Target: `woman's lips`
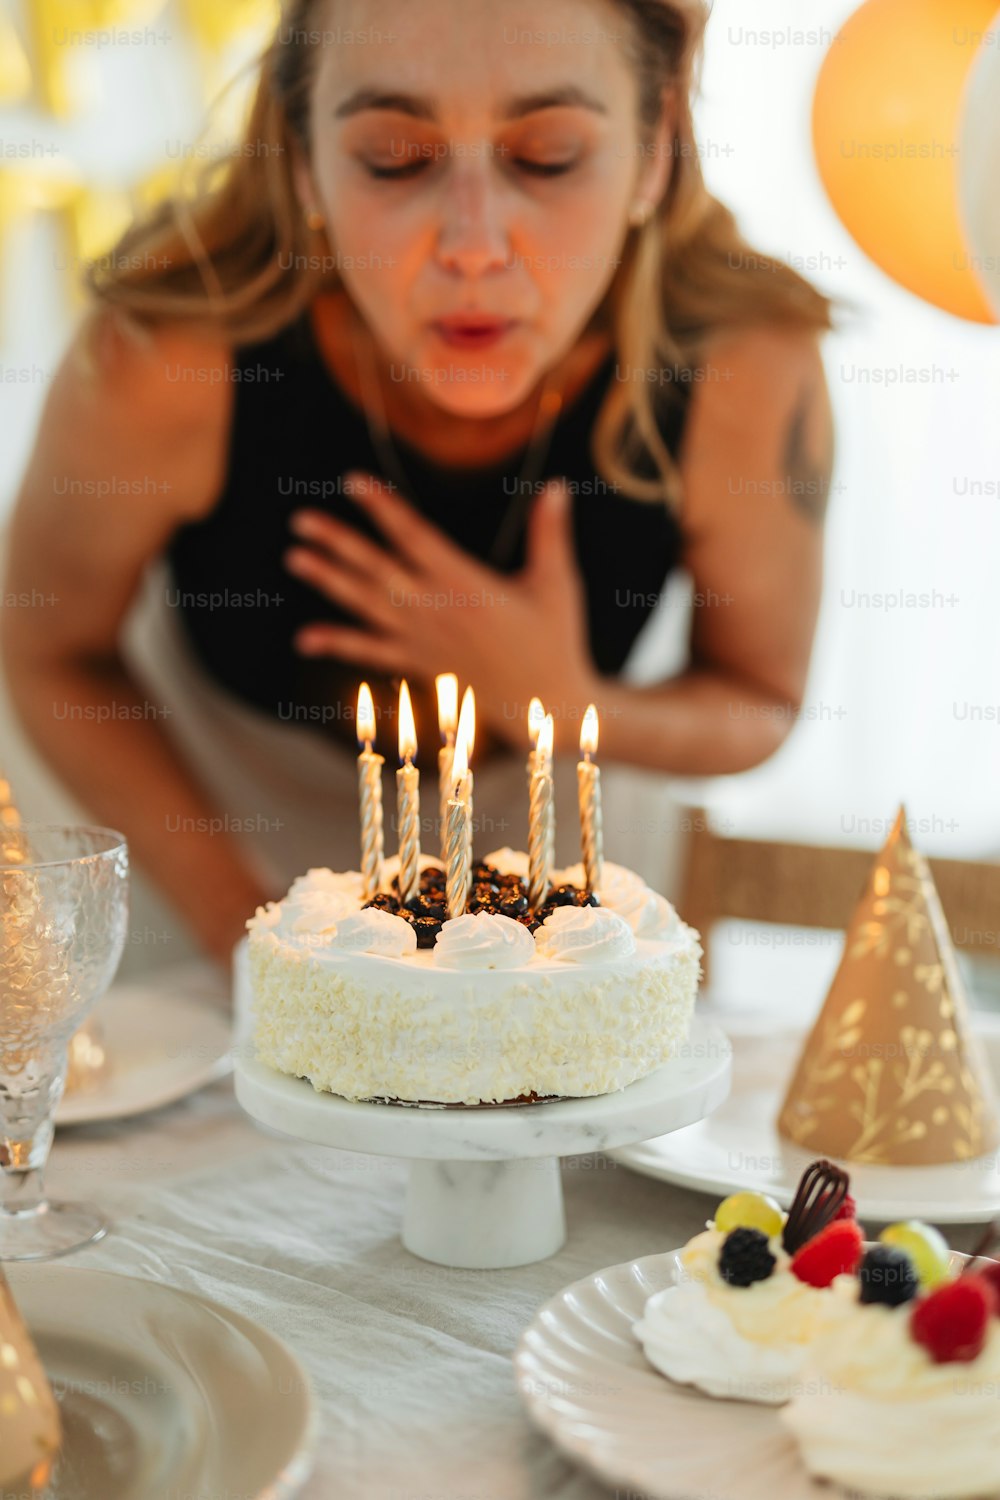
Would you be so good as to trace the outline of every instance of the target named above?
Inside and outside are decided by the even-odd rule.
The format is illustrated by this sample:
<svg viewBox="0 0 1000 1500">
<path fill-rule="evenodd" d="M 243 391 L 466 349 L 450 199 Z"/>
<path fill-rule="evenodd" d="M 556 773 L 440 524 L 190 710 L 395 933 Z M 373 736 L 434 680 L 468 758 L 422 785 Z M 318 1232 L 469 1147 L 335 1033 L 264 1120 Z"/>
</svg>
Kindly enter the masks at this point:
<svg viewBox="0 0 1000 1500">
<path fill-rule="evenodd" d="M 451 347 L 466 350 L 481 350 L 495 345 L 516 325 L 514 320 L 492 317 L 480 317 L 469 315 L 436 320 L 431 326 L 441 339 Z"/>
</svg>

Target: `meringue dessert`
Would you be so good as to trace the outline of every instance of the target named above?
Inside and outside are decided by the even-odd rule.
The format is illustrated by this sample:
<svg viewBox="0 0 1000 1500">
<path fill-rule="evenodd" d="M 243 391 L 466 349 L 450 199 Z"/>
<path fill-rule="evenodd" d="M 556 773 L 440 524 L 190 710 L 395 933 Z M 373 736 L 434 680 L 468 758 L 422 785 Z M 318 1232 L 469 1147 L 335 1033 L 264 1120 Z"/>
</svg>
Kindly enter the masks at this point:
<svg viewBox="0 0 1000 1500">
<path fill-rule="evenodd" d="M 714 1397 L 772 1405 L 784 1404 L 800 1389 L 805 1361 L 811 1346 L 846 1315 L 845 1303 L 831 1291 L 835 1278 L 855 1270 L 863 1253 L 862 1233 L 854 1219 L 846 1174 L 823 1161 L 807 1169 L 787 1218 L 775 1201 L 755 1192 L 739 1192 L 723 1201 L 705 1232 L 694 1237 L 676 1257 L 675 1284 L 650 1298 L 634 1330 L 651 1365 L 675 1382 L 693 1386 Z"/>
<path fill-rule="evenodd" d="M 448 920 L 443 903 L 443 872 L 431 859 L 422 859 L 420 898 L 403 910 L 392 882 L 399 861 L 386 861 L 382 890 L 363 906 L 361 874 L 315 869 L 295 881 L 284 900 L 261 907 L 248 923 L 255 1048 L 262 1063 L 348 1099 L 447 1105 L 475 1105 L 599 1095 L 622 1089 L 667 1063 L 687 1036 L 700 974 L 699 936 L 632 871 L 605 861 L 600 901 L 556 871 L 544 905 L 532 913 L 525 893 L 526 855 L 504 848 L 475 863 L 469 910 Z"/>
<path fill-rule="evenodd" d="M 867 1253 L 856 1278 L 844 1278 L 835 1288 L 845 1314 L 810 1353 L 809 1379 L 780 1417 L 797 1440 L 805 1466 L 814 1477 L 838 1482 L 857 1494 L 913 1500 L 964 1499 L 1000 1495 L 1000 1263 L 990 1261 L 953 1265 L 939 1234 L 925 1225 L 894 1225 Z"/>
</svg>

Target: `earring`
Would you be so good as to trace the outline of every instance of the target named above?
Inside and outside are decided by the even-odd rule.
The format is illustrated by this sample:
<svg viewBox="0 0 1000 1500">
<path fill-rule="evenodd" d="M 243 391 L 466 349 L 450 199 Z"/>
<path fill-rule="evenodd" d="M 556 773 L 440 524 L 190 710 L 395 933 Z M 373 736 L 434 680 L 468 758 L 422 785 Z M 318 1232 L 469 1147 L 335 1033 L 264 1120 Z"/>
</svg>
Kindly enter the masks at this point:
<svg viewBox="0 0 1000 1500">
<path fill-rule="evenodd" d="M 631 227 L 638 228 L 644 227 L 650 219 L 652 212 L 652 205 L 646 202 L 634 204 L 629 215 L 629 223 Z"/>
<path fill-rule="evenodd" d="M 325 222 L 323 214 L 315 208 L 310 208 L 305 211 L 305 220 L 308 228 L 312 231 L 317 232 L 323 229 Z"/>
</svg>

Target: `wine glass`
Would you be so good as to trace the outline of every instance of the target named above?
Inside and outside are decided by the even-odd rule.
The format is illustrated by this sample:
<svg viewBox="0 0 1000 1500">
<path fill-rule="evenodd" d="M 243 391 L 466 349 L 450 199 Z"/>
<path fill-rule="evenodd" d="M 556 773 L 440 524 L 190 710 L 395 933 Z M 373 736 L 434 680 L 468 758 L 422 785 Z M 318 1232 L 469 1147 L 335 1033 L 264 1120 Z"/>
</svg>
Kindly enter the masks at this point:
<svg viewBox="0 0 1000 1500">
<path fill-rule="evenodd" d="M 0 1260 L 43 1260 L 66 1254 L 104 1236 L 108 1223 L 91 1205 L 49 1202 L 44 1193 L 42 1175 L 54 1135 L 54 1115 L 65 1085 L 70 1039 L 112 981 L 124 947 L 128 907 L 128 849 L 123 835 L 105 828 L 61 825 L 21 825 L 0 831 L 0 1211 Z"/>
</svg>

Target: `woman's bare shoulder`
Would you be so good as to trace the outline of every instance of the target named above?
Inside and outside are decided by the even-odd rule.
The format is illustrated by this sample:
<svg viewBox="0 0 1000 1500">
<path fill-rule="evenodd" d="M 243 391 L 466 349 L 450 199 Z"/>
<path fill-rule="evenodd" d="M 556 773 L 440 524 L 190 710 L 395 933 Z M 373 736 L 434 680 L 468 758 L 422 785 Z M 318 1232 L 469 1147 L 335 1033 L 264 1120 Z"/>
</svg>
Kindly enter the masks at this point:
<svg viewBox="0 0 1000 1500">
<path fill-rule="evenodd" d="M 58 452 L 62 461 L 89 471 L 111 463 L 130 471 L 140 462 L 152 473 L 162 474 L 164 508 L 175 508 L 179 519 L 200 515 L 211 506 L 223 477 L 233 392 L 231 347 L 210 332 L 168 324 L 140 328 L 126 324 L 103 309 L 91 315 L 79 329 L 57 372 L 42 421 L 50 452 Z"/>
</svg>

